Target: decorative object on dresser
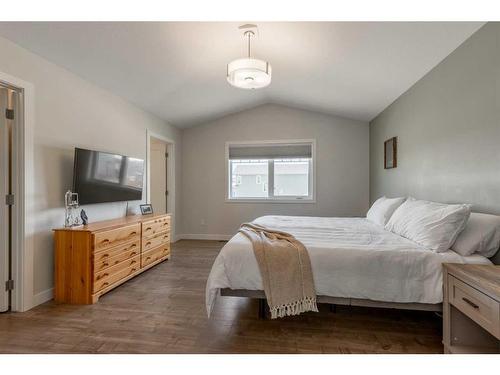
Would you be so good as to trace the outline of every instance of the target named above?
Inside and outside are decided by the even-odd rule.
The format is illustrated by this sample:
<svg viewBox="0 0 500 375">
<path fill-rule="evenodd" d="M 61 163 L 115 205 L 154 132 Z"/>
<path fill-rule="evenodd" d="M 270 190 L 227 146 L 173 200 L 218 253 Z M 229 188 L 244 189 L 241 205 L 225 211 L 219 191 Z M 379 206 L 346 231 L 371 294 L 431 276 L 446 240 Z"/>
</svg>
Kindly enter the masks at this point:
<svg viewBox="0 0 500 375">
<path fill-rule="evenodd" d="M 452 264 L 443 264 L 444 269 L 443 276 L 444 297 L 443 306 L 443 344 L 445 353 L 471 354 L 476 353 L 500 353 L 500 266 L 494 265 Z"/>
<path fill-rule="evenodd" d="M 76 212 L 79 207 L 79 203 L 78 194 L 68 190 L 65 194 L 65 217 L 64 226 L 68 228 L 80 225 L 80 221 L 79 217 Z"/>
<path fill-rule="evenodd" d="M 83 226 L 88 224 L 88 217 L 85 211 L 85 210 L 82 209 L 80 212 L 80 217 L 82 221 Z"/>
<path fill-rule="evenodd" d="M 141 204 L 140 207 L 141 212 L 143 215 L 152 214 L 153 214 L 153 208 L 151 204 Z"/>
<path fill-rule="evenodd" d="M 97 302 L 98 298 L 119 285 L 159 263 L 170 258 L 170 232 L 171 216 L 167 214 L 160 215 L 142 215 L 128 216 L 123 218 L 98 222 L 79 227 L 55 229 L 55 301 L 64 303 L 77 304 L 91 304 Z"/>
<path fill-rule="evenodd" d="M 397 166 L 397 137 L 394 137 L 389 139 L 384 142 L 384 169 L 389 169 L 396 168 Z"/>
</svg>

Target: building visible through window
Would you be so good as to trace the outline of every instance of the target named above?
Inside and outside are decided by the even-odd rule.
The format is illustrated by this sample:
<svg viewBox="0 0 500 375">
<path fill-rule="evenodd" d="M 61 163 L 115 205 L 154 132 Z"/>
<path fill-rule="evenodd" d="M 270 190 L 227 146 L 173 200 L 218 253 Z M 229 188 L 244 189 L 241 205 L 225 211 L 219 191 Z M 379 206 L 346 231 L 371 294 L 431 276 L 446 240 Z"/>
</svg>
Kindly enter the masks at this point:
<svg viewBox="0 0 500 375">
<path fill-rule="evenodd" d="M 261 199 L 272 200 L 301 199 L 312 200 L 312 162 L 312 144 L 304 144 L 299 145 L 289 144 L 268 145 L 236 146 L 234 150 L 229 146 L 229 170 L 228 180 L 231 181 L 229 188 L 229 199 Z M 246 155 L 267 156 L 266 158 L 242 157 Z"/>
</svg>

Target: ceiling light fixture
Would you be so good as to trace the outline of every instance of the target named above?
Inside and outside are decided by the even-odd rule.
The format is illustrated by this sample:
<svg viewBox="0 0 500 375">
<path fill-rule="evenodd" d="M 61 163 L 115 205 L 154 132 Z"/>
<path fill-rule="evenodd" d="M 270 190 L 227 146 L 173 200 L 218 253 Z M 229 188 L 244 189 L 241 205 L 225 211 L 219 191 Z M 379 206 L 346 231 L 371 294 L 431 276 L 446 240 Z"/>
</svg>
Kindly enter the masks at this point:
<svg viewBox="0 0 500 375">
<path fill-rule="evenodd" d="M 233 86 L 244 89 L 256 89 L 268 86 L 271 82 L 271 66 L 269 62 L 258 59 L 251 58 L 251 38 L 255 36 L 255 32 L 252 30 L 245 30 L 243 36 L 248 39 L 248 57 L 235 60 L 231 62 L 227 65 L 227 81 Z M 256 25 L 244 25 L 239 27 L 242 29 L 256 29 Z"/>
</svg>

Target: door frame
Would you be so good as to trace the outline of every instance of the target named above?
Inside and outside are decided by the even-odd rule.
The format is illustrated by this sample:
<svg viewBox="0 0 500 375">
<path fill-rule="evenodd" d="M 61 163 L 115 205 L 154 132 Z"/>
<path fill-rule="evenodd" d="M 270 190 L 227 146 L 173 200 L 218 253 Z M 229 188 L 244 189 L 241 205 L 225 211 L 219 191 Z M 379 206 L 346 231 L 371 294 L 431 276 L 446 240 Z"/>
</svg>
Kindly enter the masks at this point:
<svg viewBox="0 0 500 375">
<path fill-rule="evenodd" d="M 151 146 L 151 138 L 159 139 L 167 144 L 167 152 L 169 156 L 166 161 L 167 169 L 167 189 L 168 193 L 167 198 L 167 205 L 168 213 L 172 214 L 173 218 L 171 225 L 171 237 L 174 242 L 176 237 L 175 226 L 176 217 L 175 214 L 175 185 L 176 187 L 175 178 L 175 141 L 162 135 L 151 131 L 147 128 L 146 133 L 146 141 L 147 145 L 146 150 L 146 179 L 147 183 L 146 192 L 146 203 L 150 203 L 151 196 L 151 192 L 150 188 L 151 184 L 151 172 L 150 168 Z"/>
<path fill-rule="evenodd" d="M 34 203 L 35 190 L 34 167 L 34 128 L 35 124 L 34 85 L 28 82 L 0 71 L 0 82 L 6 85 L 20 90 L 22 97 L 19 113 L 20 118 L 13 130 L 13 139 L 12 170 L 13 190 L 15 198 L 12 208 L 12 243 L 11 262 L 12 278 L 14 282 L 14 288 L 11 293 L 11 311 L 27 311 L 35 305 L 33 290 L 33 257 L 34 243 L 33 239 L 34 229 Z"/>
</svg>

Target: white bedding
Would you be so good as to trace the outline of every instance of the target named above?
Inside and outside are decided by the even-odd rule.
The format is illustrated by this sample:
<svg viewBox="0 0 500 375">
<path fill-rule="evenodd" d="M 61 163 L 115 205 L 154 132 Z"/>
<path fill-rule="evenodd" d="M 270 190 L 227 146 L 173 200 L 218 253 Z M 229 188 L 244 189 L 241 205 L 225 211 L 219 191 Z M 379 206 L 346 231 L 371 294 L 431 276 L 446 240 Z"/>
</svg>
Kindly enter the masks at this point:
<svg viewBox="0 0 500 375">
<path fill-rule="evenodd" d="M 400 236 L 385 230 L 364 218 L 337 218 L 274 216 L 264 216 L 253 221 L 259 224 L 291 233 L 306 246 L 310 256 L 317 295 L 366 299 L 391 302 L 442 303 L 442 277 L 441 264 L 446 262 L 461 263 L 490 264 L 488 258 L 478 255 L 464 257 L 450 250 L 440 253 L 436 253 Z M 224 246 L 214 263 L 206 285 L 206 311 L 210 315 L 221 288 L 256 290 L 263 290 L 261 277 L 250 240 L 238 233 Z"/>
</svg>

